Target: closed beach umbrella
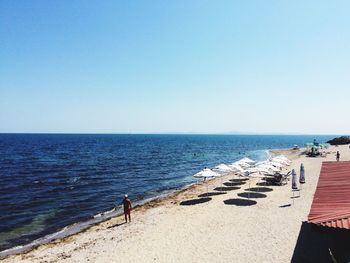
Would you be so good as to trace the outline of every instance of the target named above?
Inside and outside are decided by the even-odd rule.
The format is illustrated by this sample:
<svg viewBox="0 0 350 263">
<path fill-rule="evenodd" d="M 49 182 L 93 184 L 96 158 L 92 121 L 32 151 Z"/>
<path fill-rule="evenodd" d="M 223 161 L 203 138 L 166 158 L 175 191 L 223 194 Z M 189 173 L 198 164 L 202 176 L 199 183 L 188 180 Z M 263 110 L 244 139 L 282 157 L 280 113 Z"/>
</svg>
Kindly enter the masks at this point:
<svg viewBox="0 0 350 263">
<path fill-rule="evenodd" d="M 302 184 L 306 183 L 305 182 L 305 171 L 303 163 L 302 163 L 300 167 L 300 174 L 299 178 L 300 188 L 302 188 Z"/>
<path fill-rule="evenodd" d="M 298 189 L 297 184 L 297 182 L 296 173 L 294 169 L 292 169 L 292 189 Z"/>
<path fill-rule="evenodd" d="M 294 190 L 298 189 L 297 185 L 297 181 L 295 180 L 297 180 L 296 175 L 296 173 L 294 169 L 292 169 L 292 175 L 291 173 L 292 177 L 292 186 L 293 200 L 293 205 L 294 203 L 294 193 L 293 189 Z"/>
</svg>

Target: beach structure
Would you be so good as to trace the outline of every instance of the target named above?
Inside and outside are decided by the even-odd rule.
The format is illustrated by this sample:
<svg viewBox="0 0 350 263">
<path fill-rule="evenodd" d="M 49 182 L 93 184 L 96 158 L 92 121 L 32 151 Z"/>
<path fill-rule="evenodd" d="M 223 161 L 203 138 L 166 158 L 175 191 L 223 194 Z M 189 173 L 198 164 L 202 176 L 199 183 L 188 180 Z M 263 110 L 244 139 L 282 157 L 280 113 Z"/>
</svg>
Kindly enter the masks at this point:
<svg viewBox="0 0 350 263">
<path fill-rule="evenodd" d="M 311 157 L 315 157 L 321 155 L 321 150 L 326 149 L 328 149 L 330 145 L 329 143 L 318 143 L 314 141 L 313 143 L 306 143 L 305 146 L 306 150 L 306 154 Z"/>
<path fill-rule="evenodd" d="M 327 227 L 349 229 L 350 231 L 350 161 L 343 161 L 339 162 L 323 162 L 316 190 L 308 217 L 308 222 L 314 224 Z"/>
</svg>

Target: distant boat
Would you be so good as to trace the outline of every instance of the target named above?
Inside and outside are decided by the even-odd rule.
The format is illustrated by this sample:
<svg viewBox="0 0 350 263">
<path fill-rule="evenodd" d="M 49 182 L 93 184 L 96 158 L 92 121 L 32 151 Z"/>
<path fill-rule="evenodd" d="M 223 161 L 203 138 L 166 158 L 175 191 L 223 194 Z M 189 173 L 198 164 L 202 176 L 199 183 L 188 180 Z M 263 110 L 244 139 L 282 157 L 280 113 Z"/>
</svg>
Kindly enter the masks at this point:
<svg viewBox="0 0 350 263">
<path fill-rule="evenodd" d="M 294 143 L 293 150 L 298 150 L 299 148 L 299 146 L 295 144 Z"/>
</svg>

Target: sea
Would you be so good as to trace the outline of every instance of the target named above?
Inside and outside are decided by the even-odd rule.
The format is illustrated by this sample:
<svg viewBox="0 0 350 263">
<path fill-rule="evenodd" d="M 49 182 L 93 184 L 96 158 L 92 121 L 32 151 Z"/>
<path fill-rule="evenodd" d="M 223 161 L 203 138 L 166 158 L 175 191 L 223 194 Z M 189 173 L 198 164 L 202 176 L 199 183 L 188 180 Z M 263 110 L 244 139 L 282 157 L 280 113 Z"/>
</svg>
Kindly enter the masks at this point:
<svg viewBox="0 0 350 263">
<path fill-rule="evenodd" d="M 315 139 L 321 143 L 336 137 L 331 135 L 327 136 L 311 135 L 306 136 L 268 135 L 181 135 L 123 134 L 0 134 L 0 257 L 25 250 L 35 245 L 75 233 L 93 224 L 119 214 L 123 195 L 127 193 L 134 204 L 141 204 L 156 197 L 163 196 L 194 183 L 198 180 L 192 176 L 206 167 L 210 168 L 222 163 L 229 164 L 244 157 L 248 157 L 255 160 L 263 160 L 269 157 L 269 149 L 277 149 L 292 148 L 294 144 L 301 146 Z"/>
</svg>

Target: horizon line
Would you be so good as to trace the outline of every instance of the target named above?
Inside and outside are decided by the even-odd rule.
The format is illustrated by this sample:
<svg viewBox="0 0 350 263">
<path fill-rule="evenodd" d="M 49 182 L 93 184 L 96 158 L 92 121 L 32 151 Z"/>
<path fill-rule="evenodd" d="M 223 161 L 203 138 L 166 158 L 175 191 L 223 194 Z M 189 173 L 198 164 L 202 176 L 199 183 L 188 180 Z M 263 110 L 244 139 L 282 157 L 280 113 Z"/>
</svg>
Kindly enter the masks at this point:
<svg viewBox="0 0 350 263">
<path fill-rule="evenodd" d="M 16 134 L 49 135 L 264 135 L 287 136 L 318 136 L 347 136 L 350 134 L 342 134 L 338 133 L 338 134 L 308 133 L 294 133 L 272 132 L 226 132 L 169 132 L 0 132 L 0 135 L 9 134 Z"/>
</svg>

